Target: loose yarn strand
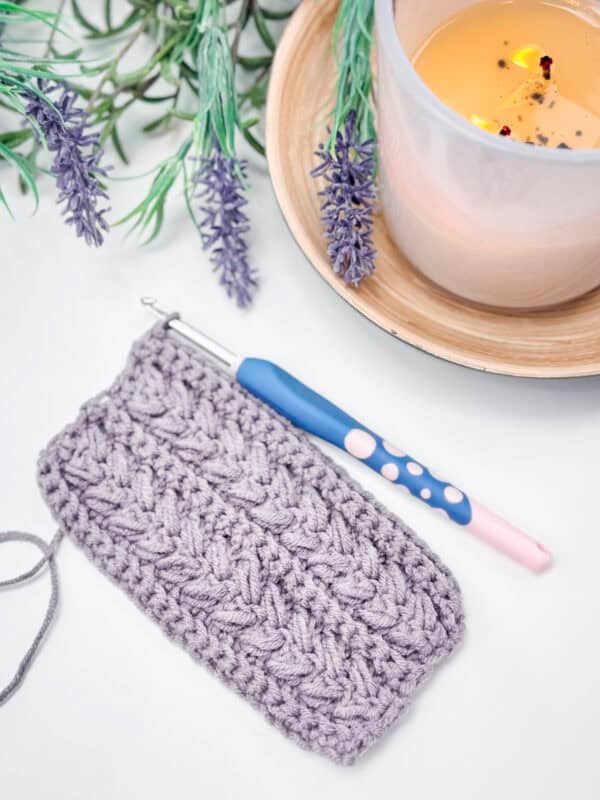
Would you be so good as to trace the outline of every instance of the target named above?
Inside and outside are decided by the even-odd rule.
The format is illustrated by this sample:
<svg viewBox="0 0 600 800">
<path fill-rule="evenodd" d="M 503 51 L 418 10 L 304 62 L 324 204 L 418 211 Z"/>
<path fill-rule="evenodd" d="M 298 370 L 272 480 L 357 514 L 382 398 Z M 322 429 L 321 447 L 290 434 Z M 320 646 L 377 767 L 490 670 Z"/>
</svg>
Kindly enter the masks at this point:
<svg viewBox="0 0 600 800">
<path fill-rule="evenodd" d="M 35 534 L 11 531 L 0 534 L 0 544 L 8 542 L 25 542 L 35 545 L 42 553 L 42 558 L 30 569 L 23 573 L 12 578 L 0 581 L 0 589 L 6 589 L 24 583 L 35 576 L 47 565 L 50 573 L 51 591 L 48 606 L 42 623 L 31 645 L 23 657 L 13 678 L 4 688 L 0 689 L 0 705 L 6 702 L 21 685 L 51 624 L 57 609 L 59 597 L 59 589 L 58 574 L 55 561 L 56 551 L 63 537 L 63 533 L 59 531 L 49 544 Z"/>
</svg>

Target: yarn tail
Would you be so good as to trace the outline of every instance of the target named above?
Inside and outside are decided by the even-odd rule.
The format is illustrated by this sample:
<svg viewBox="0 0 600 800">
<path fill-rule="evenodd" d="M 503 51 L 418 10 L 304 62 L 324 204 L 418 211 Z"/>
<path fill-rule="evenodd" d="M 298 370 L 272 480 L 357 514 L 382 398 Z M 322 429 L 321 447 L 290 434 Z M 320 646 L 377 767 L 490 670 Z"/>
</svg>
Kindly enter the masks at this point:
<svg viewBox="0 0 600 800">
<path fill-rule="evenodd" d="M 12 578 L 0 581 L 0 589 L 7 589 L 24 583 L 37 575 L 44 567 L 48 566 L 51 584 L 51 592 L 47 609 L 41 625 L 32 643 L 23 657 L 12 680 L 5 687 L 0 689 L 0 705 L 6 702 L 21 686 L 35 658 L 41 644 L 53 620 L 58 606 L 59 596 L 59 587 L 58 574 L 55 561 L 56 551 L 63 537 L 63 533 L 59 531 L 49 544 L 34 534 L 24 533 L 11 531 L 0 534 L 0 544 L 8 542 L 23 542 L 35 545 L 42 553 L 41 559 L 29 570 Z"/>
</svg>

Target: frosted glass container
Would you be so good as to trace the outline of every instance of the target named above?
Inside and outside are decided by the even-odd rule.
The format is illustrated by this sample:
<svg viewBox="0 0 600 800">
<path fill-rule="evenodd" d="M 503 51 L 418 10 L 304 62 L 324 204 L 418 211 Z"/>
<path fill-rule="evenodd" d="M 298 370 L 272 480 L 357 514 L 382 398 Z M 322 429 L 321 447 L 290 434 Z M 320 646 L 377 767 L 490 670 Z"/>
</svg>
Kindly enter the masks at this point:
<svg viewBox="0 0 600 800">
<path fill-rule="evenodd" d="M 433 281 L 459 295 L 484 304 L 516 308 L 548 307 L 580 295 L 600 285 L 600 150 L 568 150 L 533 147 L 484 132 L 449 108 L 422 82 L 410 60 L 430 34 L 447 18 L 471 4 L 475 0 L 400 0 L 396 10 L 394 0 L 376 0 L 377 96 L 382 208 L 392 237 L 414 266 Z M 600 1 L 584 6 L 600 20 Z"/>
</svg>

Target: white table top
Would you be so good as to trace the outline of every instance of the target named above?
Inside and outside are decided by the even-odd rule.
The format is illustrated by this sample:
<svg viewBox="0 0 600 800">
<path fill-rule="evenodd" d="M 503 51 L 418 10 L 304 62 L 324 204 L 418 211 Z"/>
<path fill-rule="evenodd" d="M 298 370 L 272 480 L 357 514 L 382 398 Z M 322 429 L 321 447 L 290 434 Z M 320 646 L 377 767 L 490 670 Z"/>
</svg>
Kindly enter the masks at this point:
<svg viewBox="0 0 600 800">
<path fill-rule="evenodd" d="M 121 367 L 131 342 L 153 322 L 137 302 L 142 294 L 153 294 L 228 346 L 273 359 L 538 538 L 556 554 L 556 567 L 538 578 L 510 562 L 343 455 L 337 455 L 348 470 L 423 536 L 453 570 L 464 591 L 468 630 L 463 646 L 420 691 L 412 709 L 373 751 L 352 768 L 341 768 L 290 743 L 253 709 L 172 643 L 67 540 L 58 559 L 62 590 L 60 613 L 23 688 L 0 714 L 0 778 L 3 798 L 91 800 L 260 797 L 265 800 L 319 797 L 335 800 L 395 795 L 413 798 L 596 800 L 600 778 L 599 612 L 598 476 L 600 472 L 600 379 L 540 383 L 479 374 L 426 356 L 382 333 L 341 301 L 307 263 L 287 231 L 263 168 L 253 170 L 251 258 L 261 271 L 262 287 L 251 312 L 241 313 L 219 289 L 179 197 L 171 198 L 165 231 L 156 244 L 141 249 L 116 228 L 102 250 L 88 250 L 60 221 L 50 181 L 43 181 L 41 211 L 32 219 L 30 201 L 17 198 L 12 177 L 2 168 L 2 186 L 12 194 L 16 224 L 2 211 L 0 439 L 1 443 L 0 529 L 16 528 L 52 537 L 53 524 L 35 483 L 36 456 L 45 443 L 75 415 L 81 403 L 108 385 Z M 0 684 L 7 683 L 39 623 L 48 593 L 47 575 L 25 589 L 0 593 Z M 0 551 L 0 578 L 33 562 L 33 550 L 5 544 Z M 132 207 L 150 180 L 113 186 L 114 219 Z M 134 164 L 133 173 L 167 153 L 168 140 Z"/>
</svg>

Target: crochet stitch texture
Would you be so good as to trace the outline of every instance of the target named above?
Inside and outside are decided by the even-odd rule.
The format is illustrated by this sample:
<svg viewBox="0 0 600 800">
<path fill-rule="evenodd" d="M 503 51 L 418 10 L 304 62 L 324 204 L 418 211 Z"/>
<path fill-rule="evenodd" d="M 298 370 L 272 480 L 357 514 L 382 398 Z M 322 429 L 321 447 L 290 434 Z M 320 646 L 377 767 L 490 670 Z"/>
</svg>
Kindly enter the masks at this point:
<svg viewBox="0 0 600 800">
<path fill-rule="evenodd" d="M 451 652 L 462 636 L 463 614 L 459 590 L 451 574 L 401 522 L 378 504 L 301 433 L 190 348 L 178 342 L 159 324 L 134 345 L 126 368 L 107 392 L 85 404 L 75 422 L 55 438 L 39 458 L 39 483 L 60 526 L 76 540 L 101 571 L 113 578 L 166 633 L 264 712 L 275 725 L 301 745 L 348 764 L 375 742 L 406 708 L 416 688 L 440 658 Z"/>
</svg>

